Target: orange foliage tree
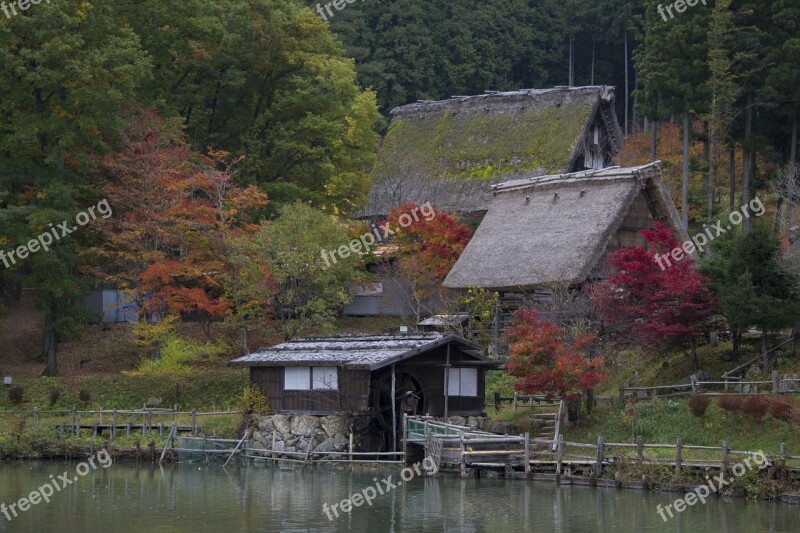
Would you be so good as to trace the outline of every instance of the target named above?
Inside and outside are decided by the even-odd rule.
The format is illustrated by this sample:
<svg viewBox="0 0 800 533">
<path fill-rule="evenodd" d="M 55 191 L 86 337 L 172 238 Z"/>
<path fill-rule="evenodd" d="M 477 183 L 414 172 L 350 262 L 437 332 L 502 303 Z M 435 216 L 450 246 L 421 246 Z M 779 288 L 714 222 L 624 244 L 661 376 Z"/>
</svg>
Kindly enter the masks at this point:
<svg viewBox="0 0 800 533">
<path fill-rule="evenodd" d="M 230 302 L 224 298 L 224 279 L 229 270 L 227 246 L 234 237 L 253 228 L 247 223 L 257 209 L 267 204 L 266 196 L 254 186 L 240 187 L 234 184 L 235 166 L 240 160 L 228 161 L 228 153 L 210 150 L 207 156 L 190 152 L 177 123 L 162 120 L 155 111 L 132 110 L 129 117 L 130 127 L 120 151 L 105 160 L 105 170 L 108 180 L 105 190 L 116 216 L 106 221 L 103 244 L 93 251 L 104 259 L 103 277 L 120 288 L 131 290 L 139 304 L 140 319 L 148 320 L 167 313 L 196 315 L 209 337 L 211 321 L 224 317 L 230 309 Z"/>
<path fill-rule="evenodd" d="M 471 238 L 472 232 L 468 226 L 460 222 L 458 216 L 452 213 L 438 212 L 429 204 L 419 206 L 414 203 L 406 203 L 390 211 L 382 229 L 384 234 L 392 234 L 399 248 L 399 255 L 393 265 L 394 274 L 398 276 L 407 293 L 407 298 L 413 305 L 418 323 L 427 304 L 440 296 L 442 289 L 441 283 L 457 260 Z"/>
</svg>

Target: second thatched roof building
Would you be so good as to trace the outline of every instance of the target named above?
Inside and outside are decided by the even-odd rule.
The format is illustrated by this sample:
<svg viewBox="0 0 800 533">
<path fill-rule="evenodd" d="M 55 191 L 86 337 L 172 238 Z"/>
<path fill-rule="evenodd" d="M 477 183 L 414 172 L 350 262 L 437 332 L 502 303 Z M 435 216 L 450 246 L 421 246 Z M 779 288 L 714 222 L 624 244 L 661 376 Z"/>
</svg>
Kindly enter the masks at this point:
<svg viewBox="0 0 800 533">
<path fill-rule="evenodd" d="M 479 287 L 501 292 L 527 292 L 548 288 L 555 284 L 575 286 L 604 277 L 605 257 L 619 248 L 645 245 L 638 233 L 659 221 L 670 227 L 684 240 L 688 239 L 670 195 L 662 179 L 659 162 L 643 166 L 628 168 L 613 167 L 602 170 L 518 179 L 493 186 L 494 198 L 488 211 L 473 237 L 444 281 L 445 287 L 456 289 Z"/>
</svg>

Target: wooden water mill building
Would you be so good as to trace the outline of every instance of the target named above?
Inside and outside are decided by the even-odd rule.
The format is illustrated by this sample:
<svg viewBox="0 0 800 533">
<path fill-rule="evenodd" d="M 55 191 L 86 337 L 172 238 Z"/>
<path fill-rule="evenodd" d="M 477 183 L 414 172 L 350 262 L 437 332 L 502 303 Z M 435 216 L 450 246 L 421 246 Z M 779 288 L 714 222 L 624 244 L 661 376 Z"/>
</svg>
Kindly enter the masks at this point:
<svg viewBox="0 0 800 533">
<path fill-rule="evenodd" d="M 483 356 L 481 347 L 459 336 L 427 333 L 416 334 L 368 336 L 339 336 L 295 339 L 233 360 L 228 365 L 250 367 L 251 382 L 259 386 L 269 398 L 272 409 L 278 414 L 371 414 L 384 429 L 396 427 L 403 414 L 441 416 L 476 416 L 484 413 L 485 370 L 499 368 L 499 363 Z"/>
</svg>

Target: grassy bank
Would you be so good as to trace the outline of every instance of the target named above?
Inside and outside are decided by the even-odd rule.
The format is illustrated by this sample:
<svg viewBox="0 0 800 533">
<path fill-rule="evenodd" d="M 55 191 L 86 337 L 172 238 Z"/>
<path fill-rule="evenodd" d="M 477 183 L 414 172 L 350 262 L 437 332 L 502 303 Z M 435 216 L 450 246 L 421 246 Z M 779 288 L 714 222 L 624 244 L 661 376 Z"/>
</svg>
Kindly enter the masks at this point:
<svg viewBox="0 0 800 533">
<path fill-rule="evenodd" d="M 128 409 L 141 408 L 150 397 L 162 399 L 160 407 L 165 408 L 178 404 L 181 409 L 218 410 L 239 409 L 243 392 L 248 383 L 248 373 L 246 369 L 197 369 L 184 375 L 174 376 L 93 375 L 77 378 L 54 377 L 20 378 L 14 381 L 14 386 L 23 388 L 23 400 L 19 403 L 12 403 L 7 390 L 0 394 L 0 410 L 24 409 L 29 410 L 35 407 L 40 410 L 53 409 Z"/>
</svg>

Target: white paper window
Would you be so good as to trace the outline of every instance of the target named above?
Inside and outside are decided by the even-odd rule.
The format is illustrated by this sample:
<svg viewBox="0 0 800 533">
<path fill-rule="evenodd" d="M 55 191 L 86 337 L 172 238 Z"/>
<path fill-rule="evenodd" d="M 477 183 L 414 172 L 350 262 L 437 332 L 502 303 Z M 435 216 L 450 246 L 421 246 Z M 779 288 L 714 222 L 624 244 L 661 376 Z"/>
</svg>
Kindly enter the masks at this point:
<svg viewBox="0 0 800 533">
<path fill-rule="evenodd" d="M 338 371 L 337 367 L 313 367 L 312 372 L 312 389 L 334 390 L 338 390 Z"/>
<path fill-rule="evenodd" d="M 449 368 L 447 388 L 448 396 L 457 396 L 476 397 L 478 394 L 478 371 L 474 368 Z"/>
<path fill-rule="evenodd" d="M 310 367 L 285 367 L 285 375 L 284 390 L 310 390 Z"/>
</svg>

